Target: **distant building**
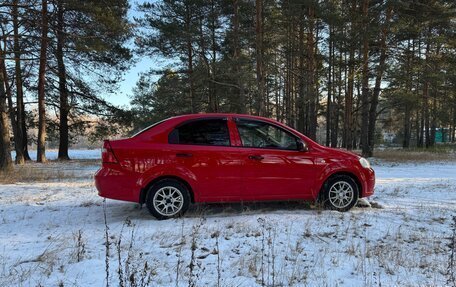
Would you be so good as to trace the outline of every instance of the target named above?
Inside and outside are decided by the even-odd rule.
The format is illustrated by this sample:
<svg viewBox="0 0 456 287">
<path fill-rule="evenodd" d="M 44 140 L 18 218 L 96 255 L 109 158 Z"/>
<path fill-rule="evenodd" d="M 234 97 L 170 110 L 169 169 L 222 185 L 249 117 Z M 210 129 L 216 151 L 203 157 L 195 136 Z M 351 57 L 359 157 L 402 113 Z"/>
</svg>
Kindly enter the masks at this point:
<svg viewBox="0 0 456 287">
<path fill-rule="evenodd" d="M 387 131 L 382 131 L 383 140 L 385 143 L 389 143 L 389 144 L 393 143 L 394 139 L 396 138 L 396 134 L 395 132 Z"/>
<path fill-rule="evenodd" d="M 435 136 L 435 142 L 438 143 L 443 143 L 450 142 L 450 129 L 448 128 L 437 128 Z"/>
</svg>

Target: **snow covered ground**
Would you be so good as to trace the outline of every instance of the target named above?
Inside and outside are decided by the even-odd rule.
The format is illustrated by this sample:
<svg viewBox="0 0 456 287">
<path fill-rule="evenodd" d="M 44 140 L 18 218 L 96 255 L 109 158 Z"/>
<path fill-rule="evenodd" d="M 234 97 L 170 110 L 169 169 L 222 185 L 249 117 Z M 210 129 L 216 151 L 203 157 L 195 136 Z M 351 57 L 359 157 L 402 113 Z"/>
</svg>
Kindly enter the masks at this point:
<svg viewBox="0 0 456 287">
<path fill-rule="evenodd" d="M 96 149 L 88 150 L 90 149 L 76 150 L 69 150 L 69 157 L 72 159 L 100 159 L 101 157 L 101 147 L 100 149 Z M 46 156 L 48 160 L 53 160 L 57 159 L 58 155 L 58 150 L 46 150 Z M 32 160 L 36 160 L 37 152 L 36 150 L 31 150 L 30 149 L 29 154 Z M 15 155 L 15 151 L 12 151 L 12 157 L 14 161 Z"/>
<path fill-rule="evenodd" d="M 106 286 L 107 279 L 110 286 L 342 286 L 447 286 L 452 216 L 456 216 L 456 162 L 417 164 L 395 164 L 377 161 L 374 165 L 377 175 L 376 195 L 368 200 L 380 204 L 383 208 L 357 208 L 345 213 L 317 209 L 301 203 L 228 204 L 192 207 L 183 219 L 156 221 L 144 208 L 140 210 L 135 204 L 99 198 L 91 178 L 98 167 L 95 162 L 51 163 L 45 167 L 51 171 L 74 170 L 70 175 L 42 181 L 0 185 L 0 286 Z"/>
</svg>

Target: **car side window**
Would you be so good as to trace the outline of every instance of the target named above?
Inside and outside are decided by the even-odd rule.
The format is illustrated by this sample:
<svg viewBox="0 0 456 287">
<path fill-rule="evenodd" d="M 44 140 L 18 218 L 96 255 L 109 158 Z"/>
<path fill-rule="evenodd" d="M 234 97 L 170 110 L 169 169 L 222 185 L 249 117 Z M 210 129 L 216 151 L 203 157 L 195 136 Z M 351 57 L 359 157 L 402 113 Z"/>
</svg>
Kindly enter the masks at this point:
<svg viewBox="0 0 456 287">
<path fill-rule="evenodd" d="M 206 119 L 200 120 L 191 121 L 175 128 L 169 135 L 168 142 L 172 144 L 206 145 L 217 146 L 230 146 L 230 137 L 226 119 Z"/>
<path fill-rule="evenodd" d="M 294 150 L 298 150 L 298 139 L 294 136 L 288 132 L 278 127 L 265 122 L 253 120 L 242 119 L 238 119 L 236 122 L 239 133 L 243 146 L 247 147 L 279 149 Z"/>
</svg>

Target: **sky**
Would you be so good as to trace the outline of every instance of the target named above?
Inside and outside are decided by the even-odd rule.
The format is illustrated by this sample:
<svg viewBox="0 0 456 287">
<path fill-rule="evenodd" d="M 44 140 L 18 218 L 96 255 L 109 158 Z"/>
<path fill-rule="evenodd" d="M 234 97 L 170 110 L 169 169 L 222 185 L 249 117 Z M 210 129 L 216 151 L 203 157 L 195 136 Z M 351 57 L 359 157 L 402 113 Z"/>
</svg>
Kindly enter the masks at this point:
<svg viewBox="0 0 456 287">
<path fill-rule="evenodd" d="M 140 76 L 140 74 L 147 71 L 152 67 L 154 63 L 152 59 L 148 58 L 143 58 L 130 68 L 130 69 L 124 76 L 123 80 L 120 84 L 119 91 L 116 95 L 111 95 L 106 99 L 117 106 L 129 106 L 130 100 L 131 100 L 132 90 Z"/>
<path fill-rule="evenodd" d="M 127 106 L 128 108 L 131 98 L 132 90 L 140 76 L 140 74 L 146 72 L 154 66 L 154 60 L 148 57 L 143 57 L 138 60 L 124 75 L 123 80 L 120 84 L 118 93 L 114 95 L 110 95 L 105 98 L 110 102 L 118 106 Z M 133 17 L 137 17 L 141 15 L 136 9 L 138 3 L 151 2 L 155 2 L 156 0 L 149 1 L 143 0 L 129 0 L 131 7 L 128 13 L 128 17 L 133 21 Z M 134 48 L 132 43 L 131 48 Z"/>
</svg>

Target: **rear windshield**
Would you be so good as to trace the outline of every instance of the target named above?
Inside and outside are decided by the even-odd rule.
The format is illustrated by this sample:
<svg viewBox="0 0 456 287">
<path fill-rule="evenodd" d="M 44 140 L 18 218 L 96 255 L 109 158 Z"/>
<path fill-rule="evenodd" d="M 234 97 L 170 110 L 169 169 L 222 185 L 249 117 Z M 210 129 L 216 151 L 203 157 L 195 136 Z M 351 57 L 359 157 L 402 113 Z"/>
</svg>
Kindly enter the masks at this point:
<svg viewBox="0 0 456 287">
<path fill-rule="evenodd" d="M 157 126 L 162 123 L 166 121 L 171 118 L 166 118 L 168 119 L 165 119 L 161 121 L 155 123 L 151 125 L 146 127 L 147 128 L 140 129 L 139 132 L 135 132 L 138 130 L 135 130 L 133 135 L 130 137 L 135 137 L 152 128 Z"/>
</svg>

